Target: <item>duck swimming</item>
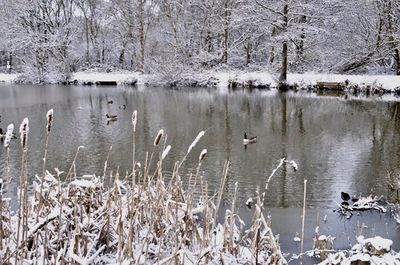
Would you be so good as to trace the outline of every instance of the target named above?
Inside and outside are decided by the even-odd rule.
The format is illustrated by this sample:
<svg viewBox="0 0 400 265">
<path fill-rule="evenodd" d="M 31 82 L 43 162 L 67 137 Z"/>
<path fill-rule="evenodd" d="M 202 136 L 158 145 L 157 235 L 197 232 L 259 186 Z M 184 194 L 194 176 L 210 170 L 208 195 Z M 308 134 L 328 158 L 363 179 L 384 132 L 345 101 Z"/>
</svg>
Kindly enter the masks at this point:
<svg viewBox="0 0 400 265">
<path fill-rule="evenodd" d="M 126 105 L 124 104 L 118 107 L 121 109 L 126 109 Z"/>
<path fill-rule="evenodd" d="M 243 144 L 245 144 L 245 145 L 257 142 L 257 136 L 254 136 L 249 138 L 248 139 L 247 134 L 245 131 L 244 135 Z"/>
<path fill-rule="evenodd" d="M 108 121 L 113 121 L 117 120 L 117 115 L 109 115 L 108 113 L 106 114 L 107 120 Z"/>
</svg>

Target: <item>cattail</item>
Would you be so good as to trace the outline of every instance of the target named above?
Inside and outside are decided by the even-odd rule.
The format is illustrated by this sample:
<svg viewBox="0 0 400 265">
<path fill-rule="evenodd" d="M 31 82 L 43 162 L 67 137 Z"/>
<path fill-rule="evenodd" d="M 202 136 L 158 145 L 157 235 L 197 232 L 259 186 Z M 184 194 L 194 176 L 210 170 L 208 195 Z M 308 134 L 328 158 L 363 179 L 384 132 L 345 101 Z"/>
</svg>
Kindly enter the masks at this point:
<svg viewBox="0 0 400 265">
<path fill-rule="evenodd" d="M 47 113 L 46 115 L 47 119 L 47 132 L 50 132 L 51 130 L 52 123 L 53 119 L 53 109 L 50 109 Z"/>
<path fill-rule="evenodd" d="M 199 157 L 199 163 L 204 159 L 207 153 L 207 149 L 203 149 L 200 154 Z"/>
<path fill-rule="evenodd" d="M 26 147 L 28 138 L 29 128 L 29 122 L 28 118 L 25 118 L 21 124 L 20 127 L 21 142 L 21 146 L 24 150 Z"/>
<path fill-rule="evenodd" d="M 9 124 L 7 128 L 6 137 L 5 136 L 4 147 L 7 148 L 8 148 L 9 145 L 13 135 L 14 126 L 13 124 Z"/>
<path fill-rule="evenodd" d="M 137 117 L 137 110 L 135 110 L 132 115 L 132 119 L 133 131 L 136 132 Z"/>
<path fill-rule="evenodd" d="M 194 148 L 197 143 L 205 133 L 205 131 L 201 131 L 197 136 L 190 146 L 189 147 L 187 153 L 190 153 L 193 148 Z"/>
<path fill-rule="evenodd" d="M 164 133 L 164 130 L 163 129 L 159 130 L 159 131 L 155 139 L 153 144 L 155 145 L 153 146 L 157 146 L 159 143 Z"/>
<path fill-rule="evenodd" d="M 163 160 L 168 154 L 171 148 L 171 145 L 168 145 L 164 150 L 162 154 L 161 160 L 162 159 Z"/>
</svg>

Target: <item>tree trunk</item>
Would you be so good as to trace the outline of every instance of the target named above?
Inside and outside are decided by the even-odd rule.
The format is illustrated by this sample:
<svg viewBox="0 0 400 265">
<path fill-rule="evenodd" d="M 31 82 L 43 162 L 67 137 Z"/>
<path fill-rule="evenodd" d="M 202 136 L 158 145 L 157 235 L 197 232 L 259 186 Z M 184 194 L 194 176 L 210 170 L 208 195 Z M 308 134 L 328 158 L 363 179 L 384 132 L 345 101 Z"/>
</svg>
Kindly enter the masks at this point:
<svg viewBox="0 0 400 265">
<path fill-rule="evenodd" d="M 229 20 L 230 16 L 229 5 L 229 0 L 226 0 L 225 2 L 224 21 L 224 25 L 223 44 L 223 52 L 222 63 L 227 64 L 228 60 L 228 54 L 229 36 Z"/>
<path fill-rule="evenodd" d="M 307 17 L 304 15 L 302 15 L 300 20 L 301 26 L 302 24 L 301 33 L 298 42 L 296 46 L 296 54 L 298 59 L 300 59 L 303 57 L 304 51 L 304 43 L 306 36 L 304 28 L 304 25 L 307 21 Z"/>
<path fill-rule="evenodd" d="M 272 46 L 270 50 L 269 61 L 270 64 L 273 64 L 275 59 L 275 46 Z M 271 37 L 274 37 L 276 33 L 276 28 L 274 27 L 272 28 Z"/>
<path fill-rule="evenodd" d="M 86 62 L 89 63 L 90 59 L 90 39 L 89 32 L 88 19 L 85 14 L 85 29 L 86 45 Z"/>
<path fill-rule="evenodd" d="M 395 36 L 395 28 L 394 24 L 396 24 L 396 21 L 393 21 L 394 17 L 394 11 L 392 7 L 392 3 L 393 2 L 389 1 L 387 2 L 388 6 L 386 12 L 387 13 L 388 31 L 389 36 L 388 39 L 393 52 L 393 57 L 395 62 L 394 67 L 395 73 L 396 75 L 400 75 L 400 54 L 398 44 L 398 42 L 394 36 Z"/>
<path fill-rule="evenodd" d="M 382 15 L 379 10 L 378 13 L 379 11 L 379 19 L 377 27 L 378 29 L 376 43 L 376 50 L 379 51 L 381 44 L 382 38 L 381 36 L 384 22 L 382 16 Z"/>
<path fill-rule="evenodd" d="M 127 41 L 124 40 L 123 42 L 123 46 L 120 53 L 119 58 L 119 65 L 123 67 L 125 62 L 125 50 L 126 52 Z"/>
<path fill-rule="evenodd" d="M 9 69 L 9 73 L 13 72 L 12 71 L 13 65 L 13 56 L 12 52 L 9 52 L 9 65 L 10 65 Z"/>
<path fill-rule="evenodd" d="M 145 62 L 145 31 L 144 18 L 145 20 L 144 12 L 144 8 L 145 0 L 138 0 L 140 1 L 139 8 L 140 19 L 139 24 L 139 32 L 140 52 L 140 58 L 139 71 L 144 72 Z"/>
<path fill-rule="evenodd" d="M 287 79 L 288 61 L 288 47 L 287 40 L 284 40 L 282 46 L 282 57 L 281 74 L 279 80 L 281 84 L 281 85 L 285 83 L 286 83 Z M 288 4 L 288 0 L 285 0 L 285 2 L 283 12 L 283 28 L 285 32 L 286 30 L 286 29 L 288 25 L 288 12 L 289 8 Z"/>
<path fill-rule="evenodd" d="M 394 56 L 395 60 L 395 62 L 396 66 L 395 64 L 396 75 L 400 75 L 400 51 L 398 47 L 397 49 L 396 47 Z"/>
<path fill-rule="evenodd" d="M 246 65 L 249 65 L 251 62 L 251 53 L 252 47 L 251 40 L 252 39 L 248 38 L 247 43 L 245 46 L 246 56 Z"/>
<path fill-rule="evenodd" d="M 282 59 L 281 72 L 279 80 L 282 83 L 286 83 L 287 79 L 287 75 L 288 57 L 288 48 L 287 41 L 284 41 L 282 47 Z"/>
</svg>

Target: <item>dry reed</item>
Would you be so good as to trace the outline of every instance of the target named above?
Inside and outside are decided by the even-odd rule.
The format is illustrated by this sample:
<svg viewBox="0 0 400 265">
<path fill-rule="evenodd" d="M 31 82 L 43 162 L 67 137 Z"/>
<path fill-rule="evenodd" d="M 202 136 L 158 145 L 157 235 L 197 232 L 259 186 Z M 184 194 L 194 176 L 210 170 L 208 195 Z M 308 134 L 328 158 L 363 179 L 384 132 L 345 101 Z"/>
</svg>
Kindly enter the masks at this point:
<svg viewBox="0 0 400 265">
<path fill-rule="evenodd" d="M 217 223 L 217 219 L 228 174 L 230 162 L 226 160 L 222 174 L 220 186 L 215 196 L 208 196 L 208 185 L 200 173 L 200 166 L 207 153 L 206 148 L 200 153 L 193 185 L 185 189 L 179 170 L 188 155 L 205 132 L 200 132 L 188 149 L 183 159 L 175 164 L 171 179 L 167 186 L 163 179 L 162 161 L 167 156 L 171 146 L 165 143 L 160 152 L 157 168 L 151 178 L 149 174 L 152 159 L 147 159 L 142 170 L 133 153 L 132 169 L 134 181 L 120 178 L 118 171 L 111 175 L 113 182 L 109 185 L 105 185 L 108 156 L 104 168 L 103 176 L 87 175 L 78 178 L 73 172 L 81 145 L 77 151 L 63 183 L 59 177 L 64 173 L 56 168 L 54 175 L 45 168 L 41 177 L 37 178 L 38 183 L 34 182 L 28 200 L 26 163 L 28 127 L 26 122 L 25 130 L 21 130 L 21 147 L 23 151 L 20 183 L 19 212 L 9 218 L 3 217 L 1 238 L 10 240 L 3 241 L 4 247 L 0 251 L 1 264 L 22 264 L 26 262 L 37 264 L 190 264 L 228 263 L 233 262 L 240 264 L 286 264 L 270 226 L 263 216 L 261 200 L 258 195 L 255 217 L 250 229 L 244 230 L 244 223 L 235 212 L 238 187 L 236 183 L 231 208 L 225 212 L 224 224 Z M 163 131 L 155 137 L 154 147 L 159 145 L 164 132 Z M 136 121 L 137 114 L 133 114 L 133 141 L 135 141 Z M 200 186 L 201 196 L 193 196 L 198 184 Z M 135 181 L 135 173 L 148 181 Z M 10 204 L 3 204 L 5 211 L 10 211 Z M 36 207 L 42 203 L 44 207 Z M 132 151 L 135 153 L 135 143 Z"/>
</svg>

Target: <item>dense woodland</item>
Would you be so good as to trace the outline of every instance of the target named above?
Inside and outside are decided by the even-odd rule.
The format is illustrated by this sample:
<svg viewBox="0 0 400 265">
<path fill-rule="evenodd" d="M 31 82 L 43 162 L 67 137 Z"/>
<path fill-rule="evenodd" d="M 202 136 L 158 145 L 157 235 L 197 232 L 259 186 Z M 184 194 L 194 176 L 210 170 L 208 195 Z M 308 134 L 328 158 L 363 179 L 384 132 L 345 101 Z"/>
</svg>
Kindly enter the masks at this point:
<svg viewBox="0 0 400 265">
<path fill-rule="evenodd" d="M 287 72 L 319 71 L 340 73 L 359 72 L 400 74 L 400 0 L 321 0 L 317 1 L 301 0 L 85 0 L 0 0 L 0 31 L 1 71 L 7 71 L 7 62 L 11 61 L 13 71 L 22 72 L 36 81 L 59 80 L 67 78 L 71 72 L 90 69 L 112 70 L 121 69 L 166 75 L 211 70 L 264 70 L 276 73 L 281 81 L 285 81 Z"/>
</svg>

